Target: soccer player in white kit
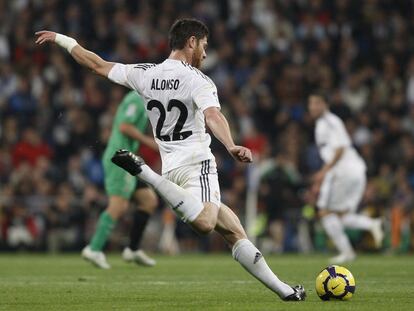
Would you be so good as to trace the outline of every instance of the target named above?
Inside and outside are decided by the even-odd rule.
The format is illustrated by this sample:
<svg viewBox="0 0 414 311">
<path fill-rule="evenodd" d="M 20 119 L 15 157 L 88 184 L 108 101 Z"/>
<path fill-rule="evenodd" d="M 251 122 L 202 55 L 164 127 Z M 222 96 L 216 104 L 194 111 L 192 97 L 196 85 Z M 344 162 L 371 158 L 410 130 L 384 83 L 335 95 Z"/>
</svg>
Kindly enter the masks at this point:
<svg viewBox="0 0 414 311">
<path fill-rule="evenodd" d="M 339 255 L 331 259 L 332 263 L 338 264 L 354 260 L 356 255 L 347 236 L 344 231 L 346 227 L 371 231 L 376 247 L 381 247 L 383 236 L 381 219 L 374 219 L 356 212 L 365 190 L 366 184 L 366 164 L 352 145 L 351 140 L 341 119 L 329 111 L 327 102 L 323 95 L 317 94 L 311 94 L 308 100 L 308 107 L 311 117 L 316 120 L 315 138 L 318 149 L 324 165 L 320 171 L 315 174 L 314 181 L 319 186 L 319 194 L 317 202 L 318 213 L 323 227 L 339 252 Z"/>
<path fill-rule="evenodd" d="M 115 82 L 137 91 L 144 99 L 156 141 L 159 146 L 162 162 L 162 177 L 154 172 L 140 158 L 128 151 L 121 150 L 114 155 L 113 162 L 153 187 L 171 207 L 179 217 L 199 233 L 206 234 L 215 230 L 223 237 L 232 249 L 233 257 L 250 273 L 282 299 L 288 301 L 304 301 L 306 294 L 302 285 L 292 287 L 283 282 L 271 271 L 261 253 L 249 240 L 238 218 L 230 208 L 221 203 L 215 159 L 209 147 L 212 138 L 206 132 L 206 125 L 223 144 L 236 161 L 247 163 L 252 161 L 251 151 L 247 148 L 235 145 L 226 119 L 221 112 L 215 84 L 198 69 L 206 56 L 208 29 L 202 22 L 194 19 L 179 19 L 170 28 L 169 41 L 171 52 L 170 57 L 160 64 L 140 64 L 130 65 L 108 62 L 82 47 L 72 38 L 49 31 L 36 32 L 37 37 L 36 43 L 54 42 L 66 49 L 78 63 Z"/>
</svg>

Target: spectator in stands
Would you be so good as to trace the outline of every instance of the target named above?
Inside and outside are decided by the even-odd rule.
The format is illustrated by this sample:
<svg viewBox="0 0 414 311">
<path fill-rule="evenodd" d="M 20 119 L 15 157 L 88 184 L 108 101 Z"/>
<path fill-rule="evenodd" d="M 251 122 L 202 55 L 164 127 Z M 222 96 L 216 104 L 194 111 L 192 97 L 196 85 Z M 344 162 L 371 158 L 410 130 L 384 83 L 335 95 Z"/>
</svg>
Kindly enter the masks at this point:
<svg viewBox="0 0 414 311">
<path fill-rule="evenodd" d="M 41 157 L 44 157 L 50 159 L 53 153 L 52 150 L 47 143 L 42 140 L 38 132 L 33 128 L 29 127 L 22 130 L 22 137 L 20 141 L 18 141 L 11 152 L 13 165 L 15 167 L 19 167 L 23 162 L 33 167 Z"/>
<path fill-rule="evenodd" d="M 84 216 L 81 208 L 75 199 L 74 194 L 69 185 L 63 184 L 59 188 L 56 198 L 54 202 L 47 213 L 47 243 L 48 251 L 55 252 L 62 250 L 73 250 L 82 243 Z"/>
</svg>

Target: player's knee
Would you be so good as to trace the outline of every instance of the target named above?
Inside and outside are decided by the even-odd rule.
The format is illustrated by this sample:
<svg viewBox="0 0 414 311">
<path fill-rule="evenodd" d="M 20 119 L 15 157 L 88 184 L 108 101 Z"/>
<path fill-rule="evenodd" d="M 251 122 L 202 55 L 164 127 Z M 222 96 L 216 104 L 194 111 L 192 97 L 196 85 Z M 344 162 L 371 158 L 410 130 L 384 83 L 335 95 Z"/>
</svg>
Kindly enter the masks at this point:
<svg viewBox="0 0 414 311">
<path fill-rule="evenodd" d="M 158 200 L 156 197 L 155 199 L 151 199 L 142 204 L 139 204 L 137 209 L 145 212 L 149 214 L 153 214 L 156 209 L 158 205 Z"/>
<path fill-rule="evenodd" d="M 128 201 L 125 199 L 120 197 L 112 196 L 111 196 L 109 200 L 109 204 L 106 210 L 111 216 L 112 218 L 116 220 L 118 219 L 125 214 L 128 208 Z"/>
<path fill-rule="evenodd" d="M 214 224 L 213 221 L 209 220 L 201 220 L 196 223 L 193 224 L 193 226 L 197 231 L 199 233 L 203 235 L 206 235 L 210 233 L 214 230 L 215 226 L 215 222 Z"/>
</svg>

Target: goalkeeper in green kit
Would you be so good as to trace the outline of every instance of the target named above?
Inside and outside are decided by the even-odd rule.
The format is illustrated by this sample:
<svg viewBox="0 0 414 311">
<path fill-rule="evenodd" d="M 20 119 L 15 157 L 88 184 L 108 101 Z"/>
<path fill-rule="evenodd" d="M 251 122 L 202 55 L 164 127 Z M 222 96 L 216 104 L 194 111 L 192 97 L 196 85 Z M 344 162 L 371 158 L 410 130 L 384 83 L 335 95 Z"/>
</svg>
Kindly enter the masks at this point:
<svg viewBox="0 0 414 311">
<path fill-rule="evenodd" d="M 153 190 L 145 184 L 139 181 L 137 186 L 137 179 L 112 163 L 111 158 L 119 148 L 138 151 L 141 143 L 154 149 L 159 150 L 153 138 L 144 134 L 147 126 L 148 120 L 143 99 L 134 91 L 130 91 L 123 99 L 117 110 L 114 120 L 111 135 L 102 159 L 105 177 L 105 190 L 110 199 L 106 210 L 101 213 L 93 236 L 89 244 L 82 251 L 82 257 L 102 269 L 109 269 L 110 267 L 102 250 L 118 219 L 125 214 L 129 205 L 129 201 L 133 195 L 138 202 L 138 208 L 134 211 L 129 246 L 124 249 L 122 256 L 125 260 L 147 266 L 155 266 L 155 260 L 149 257 L 140 248 L 140 244 L 144 230 L 150 216 L 158 205 L 158 198 Z"/>
</svg>

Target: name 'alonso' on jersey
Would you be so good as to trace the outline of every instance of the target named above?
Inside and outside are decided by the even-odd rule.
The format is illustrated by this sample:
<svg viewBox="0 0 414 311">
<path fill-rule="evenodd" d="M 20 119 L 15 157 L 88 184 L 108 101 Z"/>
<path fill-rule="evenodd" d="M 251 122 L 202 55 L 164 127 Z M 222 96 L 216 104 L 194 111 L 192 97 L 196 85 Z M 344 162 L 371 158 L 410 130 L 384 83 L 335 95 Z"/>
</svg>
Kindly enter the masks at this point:
<svg viewBox="0 0 414 311">
<path fill-rule="evenodd" d="M 115 64 L 109 73 L 108 78 L 114 82 L 135 90 L 143 97 L 156 141 L 159 146 L 162 163 L 162 170 L 163 174 L 177 167 L 197 163 L 214 157 L 210 149 L 211 137 L 206 131 L 203 111 L 210 107 L 220 108 L 217 93 L 217 89 L 213 81 L 197 69 L 182 61 L 167 59 L 159 64 L 139 64 L 131 65 Z"/>
</svg>

